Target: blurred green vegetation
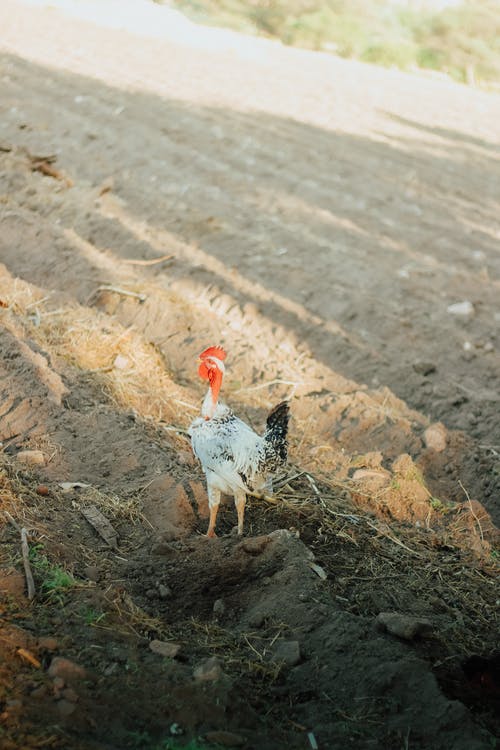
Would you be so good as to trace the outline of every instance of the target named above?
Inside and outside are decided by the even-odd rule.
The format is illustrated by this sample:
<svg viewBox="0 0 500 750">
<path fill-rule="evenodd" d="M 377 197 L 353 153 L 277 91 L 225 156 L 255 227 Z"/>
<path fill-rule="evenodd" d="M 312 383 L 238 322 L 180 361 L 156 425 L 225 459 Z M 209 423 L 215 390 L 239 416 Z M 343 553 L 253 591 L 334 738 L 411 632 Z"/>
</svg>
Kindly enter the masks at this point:
<svg viewBox="0 0 500 750">
<path fill-rule="evenodd" d="M 193 20 L 277 39 L 288 45 L 333 52 L 341 56 L 401 69 L 424 68 L 444 72 L 460 82 L 484 84 L 500 81 L 500 0 L 464 0 L 458 3 L 435 3 L 412 0 L 250 0 L 174 0 L 173 4 Z"/>
</svg>

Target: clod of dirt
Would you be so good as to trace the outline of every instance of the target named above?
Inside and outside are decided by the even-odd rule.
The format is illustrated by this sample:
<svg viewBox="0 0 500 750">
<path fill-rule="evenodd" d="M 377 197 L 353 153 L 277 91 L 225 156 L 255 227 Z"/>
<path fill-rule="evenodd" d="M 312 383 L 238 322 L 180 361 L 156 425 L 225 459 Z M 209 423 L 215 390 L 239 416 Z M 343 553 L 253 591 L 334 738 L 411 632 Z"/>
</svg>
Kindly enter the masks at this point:
<svg viewBox="0 0 500 750">
<path fill-rule="evenodd" d="M 371 472 L 358 476 L 359 494 L 357 490 L 353 492 L 353 497 L 359 505 L 384 511 L 391 517 L 403 521 L 424 521 L 429 513 L 429 499 L 431 495 L 425 484 L 421 472 L 408 454 L 402 454 L 392 464 L 392 476 L 382 468 L 376 468 L 376 475 Z M 368 470 L 357 470 L 367 472 Z"/>
<path fill-rule="evenodd" d="M 224 675 L 221 663 L 219 659 L 215 657 L 211 657 L 200 664 L 194 669 L 193 675 L 195 680 L 200 682 L 209 681 L 217 681 Z"/>
<path fill-rule="evenodd" d="M 100 579 L 100 573 L 99 569 L 95 566 L 86 566 L 83 572 L 86 578 L 91 581 L 97 583 Z"/>
<path fill-rule="evenodd" d="M 158 541 L 151 549 L 151 554 L 161 556 L 168 557 L 175 556 L 179 554 L 179 550 L 178 550 L 166 541 Z"/>
<path fill-rule="evenodd" d="M 429 633 L 432 629 L 432 624 L 429 619 L 416 617 L 395 612 L 381 612 L 375 620 L 379 629 L 384 630 L 405 640 L 411 641 L 417 637 Z"/>
<path fill-rule="evenodd" d="M 431 362 L 425 361 L 417 361 L 413 363 L 413 367 L 414 371 L 425 376 L 427 376 L 436 372 L 437 368 L 435 364 Z"/>
<path fill-rule="evenodd" d="M 298 641 L 280 640 L 276 644 L 273 650 L 271 658 L 273 662 L 283 664 L 289 667 L 293 667 L 299 663 L 301 659 L 300 645 Z"/>
<path fill-rule="evenodd" d="M 9 596 L 22 601 L 24 598 L 25 580 L 23 575 L 14 568 L 7 567 L 5 568 L 0 568 L 0 596 Z"/>
<path fill-rule="evenodd" d="M 49 676 L 53 678 L 59 677 L 66 681 L 82 680 L 87 678 L 87 670 L 83 667 L 68 659 L 63 657 L 54 657 L 51 662 L 48 671 Z"/>
<path fill-rule="evenodd" d="M 447 445 L 447 431 L 444 425 L 440 422 L 438 422 L 429 426 L 424 432 L 423 438 L 426 447 L 437 452 L 441 452 L 445 450 Z"/>
<path fill-rule="evenodd" d="M 44 650 L 52 652 L 57 650 L 59 646 L 59 642 L 55 637 L 49 636 L 43 636 L 38 639 L 38 646 L 40 650 Z"/>
<path fill-rule="evenodd" d="M 267 535 L 264 536 L 252 537 L 244 540 L 240 546 L 245 552 L 251 555 L 257 555 L 262 553 L 266 547 L 271 541 L 271 537 Z"/>
<path fill-rule="evenodd" d="M 69 687 L 65 689 L 64 689 L 62 693 L 62 697 L 66 700 L 74 703 L 78 702 L 79 698 L 78 694 L 76 692 L 73 688 Z"/>
<path fill-rule="evenodd" d="M 176 643 L 163 641 L 159 640 L 153 640 L 149 643 L 149 647 L 152 652 L 164 657 L 171 658 L 175 658 L 179 652 L 181 647 L 180 645 Z"/>
<path fill-rule="evenodd" d="M 197 522 L 197 518 L 208 517 L 208 503 L 204 494 L 200 492 L 201 486 L 194 488 L 190 485 L 200 483 L 186 483 L 186 487 L 181 483 L 177 483 L 170 475 L 166 474 L 153 480 L 146 490 L 144 504 L 144 514 L 153 527 L 159 531 L 163 541 L 173 541 L 186 536 L 193 530 Z M 193 504 L 190 502 L 193 494 Z"/>
<path fill-rule="evenodd" d="M 366 492 L 375 492 L 388 485 L 390 481 L 390 473 L 381 468 L 379 469 L 357 469 L 352 476 L 352 480 L 356 482 L 362 483 Z"/>
<path fill-rule="evenodd" d="M 18 452 L 16 456 L 18 460 L 26 465 L 31 466 L 41 466 L 45 465 L 45 457 L 42 451 L 38 450 L 23 450 Z"/>
</svg>

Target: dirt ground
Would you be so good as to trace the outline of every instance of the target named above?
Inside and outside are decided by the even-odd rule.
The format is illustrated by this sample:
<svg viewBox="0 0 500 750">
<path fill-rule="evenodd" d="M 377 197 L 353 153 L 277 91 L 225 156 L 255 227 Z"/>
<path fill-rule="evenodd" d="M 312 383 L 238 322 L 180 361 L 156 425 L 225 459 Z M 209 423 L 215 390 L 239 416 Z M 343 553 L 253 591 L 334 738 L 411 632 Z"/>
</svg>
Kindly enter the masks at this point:
<svg viewBox="0 0 500 750">
<path fill-rule="evenodd" d="M 80 5 L 3 0 L 0 6 L 0 637 L 0 747 L 93 750 L 241 747 L 251 750 L 357 748 L 472 750 L 495 747 L 500 733 L 499 626 L 500 401 L 500 97 L 433 78 L 383 70 L 211 29 L 185 28 L 170 10 L 137 2 L 144 24 L 84 20 Z M 277 503 L 249 499 L 243 540 L 232 535 L 236 510 L 229 499 L 219 514 L 217 539 L 204 538 L 208 514 L 204 480 L 185 433 L 204 396 L 195 363 L 201 349 L 219 342 L 228 350 L 224 399 L 257 429 L 262 429 L 267 411 L 283 397 L 291 401 L 290 464 L 274 485 Z M 26 527 L 36 594 L 28 600 L 19 533 Z M 105 540 L 87 518 L 99 511 L 113 526 Z"/>
</svg>

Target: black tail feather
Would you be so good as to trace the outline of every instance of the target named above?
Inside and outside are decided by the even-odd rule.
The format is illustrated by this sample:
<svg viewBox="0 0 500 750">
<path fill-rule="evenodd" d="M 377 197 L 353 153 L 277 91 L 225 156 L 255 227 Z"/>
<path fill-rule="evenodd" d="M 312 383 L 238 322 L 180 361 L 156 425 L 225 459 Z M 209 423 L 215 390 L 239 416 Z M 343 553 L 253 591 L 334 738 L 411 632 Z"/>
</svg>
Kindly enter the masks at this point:
<svg viewBox="0 0 500 750">
<path fill-rule="evenodd" d="M 264 436 L 266 442 L 274 453 L 278 463 L 285 463 L 287 459 L 287 450 L 288 446 L 287 441 L 288 426 L 290 417 L 289 402 L 283 401 L 273 408 L 269 414 L 266 421 L 266 430 Z"/>
</svg>

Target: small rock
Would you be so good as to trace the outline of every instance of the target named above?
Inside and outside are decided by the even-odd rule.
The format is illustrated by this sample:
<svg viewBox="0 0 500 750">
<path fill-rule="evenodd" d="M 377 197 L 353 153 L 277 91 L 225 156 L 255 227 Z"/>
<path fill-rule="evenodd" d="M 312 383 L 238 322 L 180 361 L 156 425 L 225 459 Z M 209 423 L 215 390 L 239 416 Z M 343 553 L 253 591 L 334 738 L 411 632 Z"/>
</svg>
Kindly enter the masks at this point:
<svg viewBox="0 0 500 750">
<path fill-rule="evenodd" d="M 172 593 L 171 589 L 167 586 L 163 584 L 159 584 L 158 589 L 158 594 L 161 599 L 166 599 L 171 597 Z"/>
<path fill-rule="evenodd" d="M 63 718 L 68 717 L 73 714 L 76 709 L 75 703 L 64 699 L 62 699 L 57 702 L 57 707 L 59 715 Z"/>
<path fill-rule="evenodd" d="M 264 536 L 252 537 L 248 538 L 243 541 L 240 546 L 245 552 L 251 555 L 257 555 L 262 553 L 271 540 L 269 536 L 263 535 Z"/>
<path fill-rule="evenodd" d="M 245 744 L 245 739 L 241 736 L 237 734 L 223 730 L 207 732 L 205 736 L 207 742 L 229 747 L 239 747 Z"/>
<path fill-rule="evenodd" d="M 84 574 L 87 579 L 94 582 L 98 582 L 100 578 L 100 573 L 99 569 L 95 566 L 88 566 L 84 568 Z"/>
<path fill-rule="evenodd" d="M 154 589 L 149 589 L 145 592 L 145 596 L 149 599 L 155 599 L 157 596 L 157 591 Z"/>
<path fill-rule="evenodd" d="M 494 345 L 490 342 L 486 342 L 486 343 L 484 346 L 484 351 L 486 352 L 490 352 L 494 351 Z"/>
<path fill-rule="evenodd" d="M 464 317 L 471 317 L 475 312 L 473 304 L 467 300 L 462 302 L 452 304 L 447 307 L 447 312 L 453 315 Z"/>
<path fill-rule="evenodd" d="M 399 637 L 409 641 L 432 630 L 432 624 L 429 619 L 416 617 L 395 612 L 381 612 L 376 619 L 376 623 L 379 628 Z"/>
<path fill-rule="evenodd" d="M 298 641 L 292 641 L 282 640 L 277 642 L 272 654 L 272 661 L 282 663 L 290 667 L 297 665 L 300 661 L 301 657 L 300 649 L 300 645 Z"/>
<path fill-rule="evenodd" d="M 57 656 L 53 658 L 49 667 L 48 673 L 51 678 L 60 677 L 64 680 L 86 679 L 87 675 L 87 672 L 85 668 L 66 658 Z"/>
<path fill-rule="evenodd" d="M 423 437 L 426 447 L 438 452 L 442 452 L 446 449 L 447 441 L 447 432 L 445 426 L 439 422 L 431 425 L 424 431 Z"/>
<path fill-rule="evenodd" d="M 422 375 L 427 376 L 437 371 L 437 369 L 435 364 L 431 362 L 421 361 L 415 361 L 412 366 L 415 372 Z"/>
<path fill-rule="evenodd" d="M 221 599 L 217 599 L 214 603 L 213 608 L 214 615 L 221 616 L 225 613 L 226 607 L 223 600 Z"/>
<path fill-rule="evenodd" d="M 181 646 L 179 644 L 171 642 L 167 642 L 159 640 L 153 640 L 149 643 L 149 647 L 152 652 L 167 658 L 173 658 L 177 655 L 180 650 Z"/>
<path fill-rule="evenodd" d="M 217 681 L 223 676 L 223 672 L 220 660 L 215 657 L 211 657 L 203 662 L 194 670 L 193 675 L 196 681 Z"/>
<path fill-rule="evenodd" d="M 45 463 L 45 458 L 43 452 L 38 450 L 22 450 L 17 453 L 17 459 L 23 463 L 27 465 L 36 465 L 43 466 Z"/>
<path fill-rule="evenodd" d="M 36 493 L 41 496 L 48 496 L 50 491 L 49 492 L 49 488 L 45 485 L 38 485 L 36 488 Z"/>
</svg>

